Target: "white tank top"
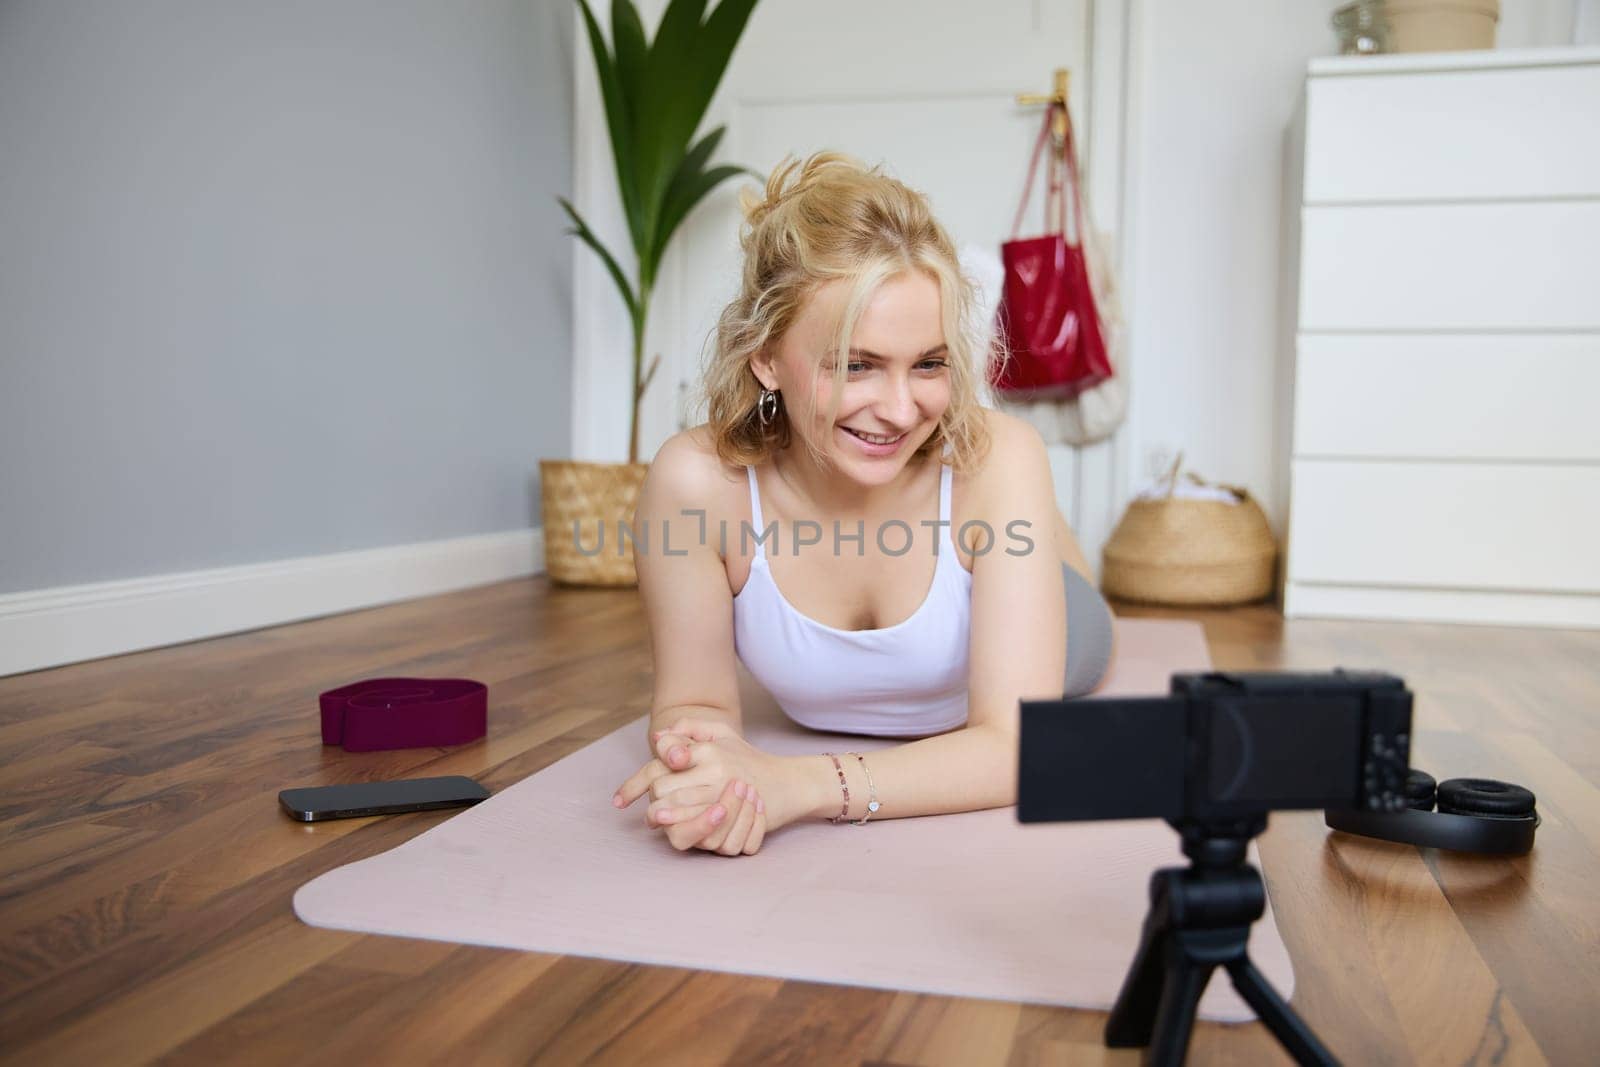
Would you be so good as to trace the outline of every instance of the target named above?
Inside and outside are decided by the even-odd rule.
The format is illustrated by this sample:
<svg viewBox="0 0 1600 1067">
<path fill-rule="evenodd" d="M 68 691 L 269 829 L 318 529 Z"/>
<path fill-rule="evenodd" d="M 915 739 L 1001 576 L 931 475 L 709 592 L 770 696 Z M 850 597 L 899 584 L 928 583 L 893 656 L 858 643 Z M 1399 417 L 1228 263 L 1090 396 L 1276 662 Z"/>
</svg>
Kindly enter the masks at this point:
<svg viewBox="0 0 1600 1067">
<path fill-rule="evenodd" d="M 765 548 L 772 543 L 781 551 L 784 539 L 759 544 L 746 583 L 733 599 L 736 652 L 743 663 L 793 721 L 818 731 L 891 736 L 923 736 L 952 729 L 966 723 L 972 575 L 960 564 L 949 524 L 952 468 L 941 464 L 938 530 L 913 523 L 912 552 L 928 552 L 928 533 L 936 533 L 937 557 L 932 584 L 922 604 L 910 617 L 890 627 L 842 631 L 799 613 L 779 590 L 771 574 Z M 765 527 L 754 468 L 747 465 L 754 532 L 761 533 Z M 906 534 L 893 526 L 882 537 L 891 548 L 901 543 Z M 808 550 L 833 551 L 832 530 Z M 865 529 L 865 545 L 872 546 L 878 531 Z M 843 541 L 840 551 L 854 551 L 855 541 Z M 841 535 L 855 533 L 841 526 Z"/>
</svg>

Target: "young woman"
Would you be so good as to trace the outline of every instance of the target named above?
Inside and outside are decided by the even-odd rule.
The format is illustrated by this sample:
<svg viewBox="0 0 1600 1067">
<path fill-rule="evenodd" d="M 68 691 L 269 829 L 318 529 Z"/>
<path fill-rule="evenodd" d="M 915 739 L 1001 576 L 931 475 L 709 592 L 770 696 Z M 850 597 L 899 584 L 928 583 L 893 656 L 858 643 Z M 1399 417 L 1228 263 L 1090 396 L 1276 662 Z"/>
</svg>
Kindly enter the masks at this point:
<svg viewBox="0 0 1600 1067">
<path fill-rule="evenodd" d="M 746 192 L 741 291 L 721 316 L 704 384 L 707 422 L 668 439 L 652 461 L 633 520 L 650 541 L 635 554 L 656 669 L 649 734 L 654 758 L 621 786 L 612 803 L 622 809 L 649 792 L 648 820 L 680 850 L 699 848 L 730 856 L 756 853 L 768 832 L 801 818 L 861 821 L 985 809 L 1015 803 L 1019 700 L 1082 695 L 1101 685 L 1113 654 L 1111 615 L 1056 504 L 1043 440 L 1028 423 L 980 405 L 977 392 L 988 336 L 950 240 L 920 193 L 846 156 L 826 152 L 776 168 L 761 199 Z M 921 739 L 873 752 L 777 758 L 742 739 L 736 656 L 796 723 L 821 731 Z"/>
</svg>

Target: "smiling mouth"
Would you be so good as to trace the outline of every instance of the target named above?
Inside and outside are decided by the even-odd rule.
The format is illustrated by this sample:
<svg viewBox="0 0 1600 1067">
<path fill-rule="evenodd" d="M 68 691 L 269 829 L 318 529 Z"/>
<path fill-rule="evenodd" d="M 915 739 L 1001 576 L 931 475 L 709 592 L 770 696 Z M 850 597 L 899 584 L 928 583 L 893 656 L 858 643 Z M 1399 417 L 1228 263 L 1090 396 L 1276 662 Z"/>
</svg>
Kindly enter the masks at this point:
<svg viewBox="0 0 1600 1067">
<path fill-rule="evenodd" d="M 882 445 L 895 443 L 905 437 L 904 433 L 891 437 L 887 436 L 866 434 L 848 427 L 841 427 L 848 433 L 869 443 Z"/>
</svg>

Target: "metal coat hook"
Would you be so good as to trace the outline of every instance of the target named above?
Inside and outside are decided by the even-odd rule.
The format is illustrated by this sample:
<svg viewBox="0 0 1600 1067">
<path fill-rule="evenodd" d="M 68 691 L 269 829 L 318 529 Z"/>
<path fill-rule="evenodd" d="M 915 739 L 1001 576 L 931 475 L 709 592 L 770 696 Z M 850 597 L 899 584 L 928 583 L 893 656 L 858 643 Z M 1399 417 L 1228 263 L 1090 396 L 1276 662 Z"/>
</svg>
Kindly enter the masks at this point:
<svg viewBox="0 0 1600 1067">
<path fill-rule="evenodd" d="M 1052 138 L 1055 146 L 1058 151 L 1064 147 L 1067 127 L 1067 113 L 1070 72 L 1065 68 L 1057 68 L 1054 72 L 1054 91 L 1050 94 L 1016 94 L 1016 103 L 1023 106 L 1060 105 L 1052 124 Z"/>
</svg>

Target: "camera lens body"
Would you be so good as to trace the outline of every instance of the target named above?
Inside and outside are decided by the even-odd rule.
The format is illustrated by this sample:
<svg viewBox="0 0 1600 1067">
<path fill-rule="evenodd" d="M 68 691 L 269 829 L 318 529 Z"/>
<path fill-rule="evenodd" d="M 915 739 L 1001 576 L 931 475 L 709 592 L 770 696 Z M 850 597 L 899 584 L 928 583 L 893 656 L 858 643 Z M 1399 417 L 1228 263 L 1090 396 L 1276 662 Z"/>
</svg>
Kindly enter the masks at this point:
<svg viewBox="0 0 1600 1067">
<path fill-rule="evenodd" d="M 1168 697 L 1022 701 L 1018 817 L 1023 822 L 1159 817 L 1173 820 L 1211 822 L 1246 818 L 1275 810 L 1339 808 L 1391 813 L 1405 807 L 1413 697 L 1401 679 L 1383 672 L 1335 670 L 1326 672 L 1214 672 L 1173 674 Z"/>
</svg>

